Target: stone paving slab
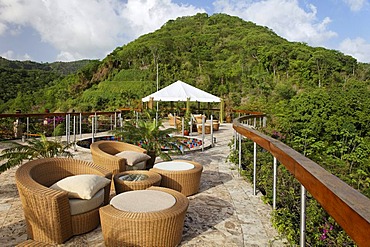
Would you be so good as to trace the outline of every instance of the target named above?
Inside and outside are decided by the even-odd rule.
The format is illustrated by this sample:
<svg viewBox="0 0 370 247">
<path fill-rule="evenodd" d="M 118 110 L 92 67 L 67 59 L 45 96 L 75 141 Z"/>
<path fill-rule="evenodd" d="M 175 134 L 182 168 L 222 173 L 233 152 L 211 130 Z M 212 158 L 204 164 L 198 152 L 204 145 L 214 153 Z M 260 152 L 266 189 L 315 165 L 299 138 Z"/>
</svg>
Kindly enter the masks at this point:
<svg viewBox="0 0 370 247">
<path fill-rule="evenodd" d="M 190 203 L 185 222 L 182 241 L 179 246 L 193 247 L 191 246 L 288 246 L 287 241 L 280 238 L 275 229 L 271 226 L 270 219 L 271 207 L 262 202 L 261 195 L 253 196 L 253 189 L 251 185 L 238 175 L 236 167 L 232 164 L 226 161 L 229 150 L 228 144 L 232 137 L 233 132 L 231 124 L 222 124 L 219 131 L 215 132 L 216 142 L 214 147 L 204 151 L 190 152 L 182 156 L 177 156 L 172 158 L 191 160 L 201 163 L 204 167 L 199 193 L 189 197 Z M 0 174 L 0 246 L 13 246 L 26 240 L 27 238 L 25 222 L 21 205 L 15 184 L 14 175 L 16 168 L 13 168 Z M 73 237 L 61 246 L 105 246 L 100 227 L 86 234 Z M 90 152 L 74 152 L 74 158 L 92 161 Z"/>
</svg>

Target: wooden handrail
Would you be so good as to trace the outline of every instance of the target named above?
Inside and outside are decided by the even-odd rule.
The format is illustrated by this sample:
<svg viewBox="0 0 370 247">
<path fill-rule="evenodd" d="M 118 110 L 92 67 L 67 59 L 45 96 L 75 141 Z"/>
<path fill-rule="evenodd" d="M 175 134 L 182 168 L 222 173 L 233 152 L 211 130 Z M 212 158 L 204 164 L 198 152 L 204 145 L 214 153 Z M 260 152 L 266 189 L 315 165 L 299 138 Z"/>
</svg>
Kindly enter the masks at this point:
<svg viewBox="0 0 370 247">
<path fill-rule="evenodd" d="M 281 142 L 273 138 L 263 134 L 252 128 L 244 126 L 241 122 L 248 119 L 258 117 L 262 117 L 265 115 L 250 115 L 238 118 L 233 121 L 233 128 L 241 135 L 255 142 L 260 146 L 271 153 L 279 162 L 287 168 L 290 172 L 310 193 L 344 230 L 359 246 L 369 246 L 370 240 L 370 199 L 365 196 L 338 178 L 327 171 L 319 165 L 293 149 Z"/>
<path fill-rule="evenodd" d="M 94 112 L 65 112 L 59 113 L 61 112 L 55 113 L 20 113 L 4 114 L 0 114 L 0 118 L 10 118 L 33 117 L 45 117 L 64 116 L 68 114 L 69 114 L 72 116 L 79 116 L 80 114 L 84 116 L 88 116 L 93 115 L 96 113 L 98 115 L 112 115 L 116 113 L 118 114 L 124 111 L 130 112 L 130 109 L 127 110 L 123 109 L 119 111 L 101 112 L 100 111 Z"/>
</svg>

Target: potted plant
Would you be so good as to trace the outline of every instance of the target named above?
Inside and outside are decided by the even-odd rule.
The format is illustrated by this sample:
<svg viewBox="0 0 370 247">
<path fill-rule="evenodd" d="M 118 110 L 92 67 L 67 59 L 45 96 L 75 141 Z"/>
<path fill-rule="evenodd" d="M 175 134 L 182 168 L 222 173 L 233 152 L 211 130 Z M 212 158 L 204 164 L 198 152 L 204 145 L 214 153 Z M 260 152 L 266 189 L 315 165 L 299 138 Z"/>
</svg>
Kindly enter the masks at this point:
<svg viewBox="0 0 370 247">
<path fill-rule="evenodd" d="M 122 141 L 138 145 L 143 148 L 147 150 L 147 154 L 152 157 L 147 163 L 147 169 L 153 167 L 156 157 L 160 157 L 164 160 L 171 160 L 170 153 L 181 153 L 180 145 L 182 144 L 179 138 L 171 135 L 177 130 L 173 128 L 169 128 L 165 129 L 161 120 L 152 119 L 149 112 L 145 112 L 142 117 L 136 120 L 135 118 L 125 121 L 123 127 L 112 131 L 112 132 L 116 137 L 120 137 Z"/>
</svg>

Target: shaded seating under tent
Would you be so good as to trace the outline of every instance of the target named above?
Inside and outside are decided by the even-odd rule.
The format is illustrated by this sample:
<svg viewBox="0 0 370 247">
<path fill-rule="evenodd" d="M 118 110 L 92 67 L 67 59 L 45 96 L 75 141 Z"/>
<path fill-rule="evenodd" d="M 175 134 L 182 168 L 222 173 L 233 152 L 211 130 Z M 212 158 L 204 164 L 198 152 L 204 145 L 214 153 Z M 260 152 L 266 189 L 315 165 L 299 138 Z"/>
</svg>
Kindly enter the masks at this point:
<svg viewBox="0 0 370 247">
<path fill-rule="evenodd" d="M 222 124 L 224 113 L 224 109 L 223 105 L 224 103 L 222 99 L 216 96 L 197 88 L 179 80 L 162 89 L 143 98 L 142 99 L 143 102 L 148 102 L 149 108 L 153 106 L 153 102 L 186 102 L 186 112 L 190 114 L 190 102 L 195 102 L 202 103 L 200 102 L 213 103 L 220 103 L 220 120 Z M 170 119 L 170 124 L 175 121 Z"/>
</svg>

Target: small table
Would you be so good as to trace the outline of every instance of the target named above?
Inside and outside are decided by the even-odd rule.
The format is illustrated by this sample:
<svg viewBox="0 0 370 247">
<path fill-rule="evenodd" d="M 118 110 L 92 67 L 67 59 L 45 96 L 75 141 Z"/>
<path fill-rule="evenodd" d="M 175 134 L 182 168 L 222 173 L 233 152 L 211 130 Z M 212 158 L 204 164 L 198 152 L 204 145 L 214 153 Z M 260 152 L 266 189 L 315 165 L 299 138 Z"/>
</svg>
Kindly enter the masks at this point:
<svg viewBox="0 0 370 247">
<path fill-rule="evenodd" d="M 164 162 L 160 162 L 154 165 L 154 166 L 150 171 L 158 173 L 162 176 L 161 186 L 173 189 L 180 192 L 186 196 L 189 196 L 197 193 L 199 189 L 200 185 L 201 174 L 203 169 L 202 165 L 196 162 L 187 160 L 174 160 L 172 161 Z"/>
<path fill-rule="evenodd" d="M 176 247 L 181 241 L 185 216 L 190 201 L 182 194 L 176 191 L 166 188 L 154 187 L 145 190 L 131 191 L 120 194 L 112 198 L 110 205 L 99 208 L 102 232 L 106 246 L 161 246 Z"/>
<path fill-rule="evenodd" d="M 127 171 L 116 174 L 113 179 L 115 188 L 117 194 L 127 191 L 139 190 L 143 190 L 148 188 L 152 186 L 159 186 L 161 182 L 161 175 L 157 174 L 158 173 L 148 171 L 140 170 L 137 170 L 133 171 Z"/>
</svg>

